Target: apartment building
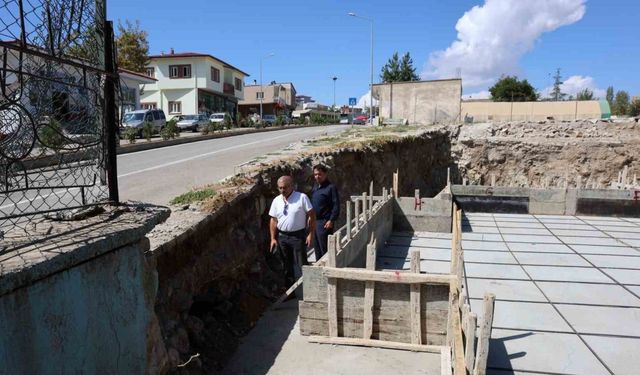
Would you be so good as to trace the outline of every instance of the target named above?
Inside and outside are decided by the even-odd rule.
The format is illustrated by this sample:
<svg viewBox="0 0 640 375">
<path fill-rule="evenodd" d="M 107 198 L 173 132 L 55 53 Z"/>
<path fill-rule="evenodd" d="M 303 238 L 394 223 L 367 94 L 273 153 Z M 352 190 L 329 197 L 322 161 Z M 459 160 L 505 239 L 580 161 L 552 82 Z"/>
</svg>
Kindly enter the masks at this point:
<svg viewBox="0 0 640 375">
<path fill-rule="evenodd" d="M 243 117 L 255 113 L 260 113 L 260 98 L 262 98 L 263 115 L 272 115 L 285 114 L 290 115 L 296 106 L 296 90 L 293 84 L 289 82 L 285 83 L 277 83 L 273 82 L 267 85 L 249 85 L 245 86 L 244 99 L 240 100 L 239 105 L 239 110 Z"/>
<path fill-rule="evenodd" d="M 238 102 L 245 97 L 244 86 L 244 79 L 250 75 L 212 55 L 192 52 L 176 53 L 172 49 L 170 53 L 150 56 L 146 72 L 147 76 L 157 79 L 155 83 L 142 85 L 140 99 L 142 108 L 157 108 L 163 110 L 169 119 L 176 116 L 203 113 L 227 112 L 235 119 L 238 111 Z"/>
</svg>

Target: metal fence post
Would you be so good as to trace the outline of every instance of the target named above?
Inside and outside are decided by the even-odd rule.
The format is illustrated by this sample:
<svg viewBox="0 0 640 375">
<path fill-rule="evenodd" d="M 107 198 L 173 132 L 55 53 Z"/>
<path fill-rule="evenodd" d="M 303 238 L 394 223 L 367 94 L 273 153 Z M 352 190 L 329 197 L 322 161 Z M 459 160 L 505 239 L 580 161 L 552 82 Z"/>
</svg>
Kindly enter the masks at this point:
<svg viewBox="0 0 640 375">
<path fill-rule="evenodd" d="M 104 48 L 105 54 L 105 67 L 106 75 L 104 97 L 104 121 L 106 140 L 106 161 L 107 177 L 109 193 L 109 200 L 114 204 L 119 204 L 119 196 L 117 174 L 117 160 L 116 141 L 117 131 L 115 91 L 117 75 L 117 68 L 115 60 L 113 25 L 112 21 L 105 21 L 105 43 Z"/>
</svg>

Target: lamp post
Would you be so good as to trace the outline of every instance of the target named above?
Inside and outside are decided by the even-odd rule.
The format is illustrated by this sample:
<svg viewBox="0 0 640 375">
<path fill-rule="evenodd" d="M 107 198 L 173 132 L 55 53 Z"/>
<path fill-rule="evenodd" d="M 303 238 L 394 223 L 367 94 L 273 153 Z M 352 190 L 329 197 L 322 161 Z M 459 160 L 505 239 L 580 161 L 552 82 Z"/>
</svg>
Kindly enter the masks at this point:
<svg viewBox="0 0 640 375">
<path fill-rule="evenodd" d="M 373 19 L 357 15 L 356 13 L 351 12 L 347 14 L 352 17 L 359 18 L 370 22 L 371 30 L 371 51 L 370 74 L 370 91 L 369 120 L 370 124 L 373 124 L 373 95 L 372 91 L 373 87 L 373 60 L 374 56 L 373 52 L 374 44 L 374 37 L 373 30 L 374 24 Z"/>
<path fill-rule="evenodd" d="M 263 100 L 264 96 L 263 85 L 262 72 L 263 60 L 266 59 L 275 55 L 274 53 L 269 53 L 269 54 L 265 56 L 260 59 L 260 123 L 262 123 L 263 119 Z"/>
<path fill-rule="evenodd" d="M 335 76 L 333 78 L 332 76 L 333 84 L 333 105 L 334 111 L 336 108 L 336 82 L 338 78 L 339 77 Z"/>
</svg>

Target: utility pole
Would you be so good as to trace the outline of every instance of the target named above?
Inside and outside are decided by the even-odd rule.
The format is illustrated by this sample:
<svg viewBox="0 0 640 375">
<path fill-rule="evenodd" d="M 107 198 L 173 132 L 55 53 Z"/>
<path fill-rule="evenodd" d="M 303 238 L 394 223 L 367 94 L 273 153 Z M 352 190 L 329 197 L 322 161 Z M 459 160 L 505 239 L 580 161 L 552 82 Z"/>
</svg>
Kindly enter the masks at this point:
<svg viewBox="0 0 640 375">
<path fill-rule="evenodd" d="M 335 111 L 336 105 L 336 82 L 338 78 L 339 77 L 336 76 L 332 77 L 333 83 L 333 107 Z"/>
<path fill-rule="evenodd" d="M 560 86 L 561 86 L 563 82 L 561 81 L 560 68 L 557 68 L 556 74 L 554 77 L 554 83 L 552 92 L 552 96 L 555 102 L 563 99 L 566 94 L 562 94 Z"/>
</svg>

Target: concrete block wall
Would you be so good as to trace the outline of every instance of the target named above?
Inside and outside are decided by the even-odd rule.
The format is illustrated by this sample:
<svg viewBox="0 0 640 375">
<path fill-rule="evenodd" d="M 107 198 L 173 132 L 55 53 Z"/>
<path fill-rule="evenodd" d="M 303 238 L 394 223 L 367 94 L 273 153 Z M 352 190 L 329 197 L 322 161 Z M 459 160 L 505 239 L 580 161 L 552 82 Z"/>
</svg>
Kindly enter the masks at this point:
<svg viewBox="0 0 640 375">
<path fill-rule="evenodd" d="M 393 223 L 393 231 L 405 231 L 412 232 L 421 231 L 451 233 L 452 213 L 452 199 L 428 198 L 421 198 L 421 207 L 417 208 L 415 198 L 405 197 L 400 197 L 394 200 Z"/>
</svg>

